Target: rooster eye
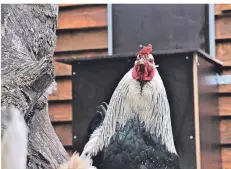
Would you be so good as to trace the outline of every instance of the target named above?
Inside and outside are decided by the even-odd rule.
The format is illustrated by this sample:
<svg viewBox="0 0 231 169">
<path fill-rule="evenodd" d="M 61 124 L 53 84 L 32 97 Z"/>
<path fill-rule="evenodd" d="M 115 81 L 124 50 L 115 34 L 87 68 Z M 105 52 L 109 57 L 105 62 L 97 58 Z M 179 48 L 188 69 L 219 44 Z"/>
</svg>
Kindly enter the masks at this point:
<svg viewBox="0 0 231 169">
<path fill-rule="evenodd" d="M 152 63 L 153 63 L 153 59 L 149 59 L 149 62 Z"/>
</svg>

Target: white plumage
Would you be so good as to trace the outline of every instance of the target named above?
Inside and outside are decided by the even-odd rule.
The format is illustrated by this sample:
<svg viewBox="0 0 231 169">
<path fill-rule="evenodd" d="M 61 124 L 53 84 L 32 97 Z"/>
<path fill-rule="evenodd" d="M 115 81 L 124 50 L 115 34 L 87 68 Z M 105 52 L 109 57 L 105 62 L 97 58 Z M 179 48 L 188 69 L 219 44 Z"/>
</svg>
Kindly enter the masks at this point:
<svg viewBox="0 0 231 169">
<path fill-rule="evenodd" d="M 3 118 L 3 122 L 5 126 L 6 124 L 6 129 L 3 136 L 2 141 L 1 157 L 2 159 L 2 169 L 26 169 L 27 151 L 27 142 L 28 129 L 26 125 L 23 117 L 17 109 L 13 107 L 11 107 L 6 109 L 6 112 L 10 118 L 9 120 Z"/>
</svg>

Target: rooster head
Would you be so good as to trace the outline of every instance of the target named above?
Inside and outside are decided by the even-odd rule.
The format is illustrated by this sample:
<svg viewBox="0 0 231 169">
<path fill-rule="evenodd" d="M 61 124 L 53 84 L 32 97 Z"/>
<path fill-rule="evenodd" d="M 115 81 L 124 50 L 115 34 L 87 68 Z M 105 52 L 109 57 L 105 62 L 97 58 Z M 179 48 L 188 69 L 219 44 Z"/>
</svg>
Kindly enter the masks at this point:
<svg viewBox="0 0 231 169">
<path fill-rule="evenodd" d="M 148 46 L 144 46 L 139 52 L 132 71 L 132 77 L 136 80 L 141 81 L 139 82 L 144 82 L 151 81 L 153 79 L 155 72 L 155 68 L 154 59 L 151 53 L 152 53 L 152 46 L 150 43 Z"/>
</svg>

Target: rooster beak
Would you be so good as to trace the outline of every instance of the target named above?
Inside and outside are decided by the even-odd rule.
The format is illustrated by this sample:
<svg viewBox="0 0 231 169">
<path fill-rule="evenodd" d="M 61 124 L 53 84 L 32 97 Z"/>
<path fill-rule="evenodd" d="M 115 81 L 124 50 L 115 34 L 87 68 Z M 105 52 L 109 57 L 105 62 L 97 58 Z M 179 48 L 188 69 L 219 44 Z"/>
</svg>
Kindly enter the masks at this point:
<svg viewBox="0 0 231 169">
<path fill-rule="evenodd" d="M 139 62 L 140 71 L 139 69 L 140 73 L 144 74 L 144 70 L 145 68 L 144 63 L 144 59 L 142 57 L 140 61 Z"/>
<path fill-rule="evenodd" d="M 139 62 L 140 65 L 144 64 L 144 59 L 142 57 Z"/>
</svg>

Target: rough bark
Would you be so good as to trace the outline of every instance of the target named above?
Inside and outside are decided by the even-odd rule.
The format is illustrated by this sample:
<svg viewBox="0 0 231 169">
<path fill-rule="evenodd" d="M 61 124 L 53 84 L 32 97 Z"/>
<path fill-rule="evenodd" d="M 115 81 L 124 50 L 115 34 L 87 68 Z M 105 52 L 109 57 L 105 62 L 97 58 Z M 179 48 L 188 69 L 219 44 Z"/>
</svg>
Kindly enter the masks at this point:
<svg viewBox="0 0 231 169">
<path fill-rule="evenodd" d="M 64 162 L 64 159 L 67 159 L 67 154 L 63 152 L 65 151 L 61 143 L 56 136 L 54 136 L 55 132 L 51 124 L 49 123 L 43 123 L 50 121 L 47 111 L 48 111 L 47 97 L 42 96 L 34 107 L 32 111 L 34 115 L 33 119 L 31 121 L 28 126 L 29 126 L 29 138 L 28 159 L 28 168 L 45 168 L 47 169 L 52 168 L 57 168 L 61 162 Z"/>
<path fill-rule="evenodd" d="M 28 168 L 32 169 L 39 168 L 57 168 L 59 164 L 67 160 L 68 159 L 68 155 L 59 140 L 53 129 L 48 115 L 47 102 L 47 96 L 54 87 L 55 79 L 54 67 L 52 63 L 52 57 L 54 52 L 56 39 L 56 29 L 58 13 L 58 5 L 2 5 L 1 32 L 2 44 L 1 49 L 2 53 L 1 66 L 1 78 L 2 82 L 1 87 L 1 109 L 1 115 L 5 117 L 5 108 L 12 105 L 23 113 L 29 129 L 28 162 Z M 2 126 L 3 135 L 4 133 L 4 126 Z"/>
</svg>

